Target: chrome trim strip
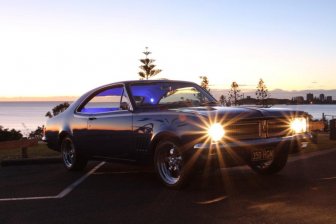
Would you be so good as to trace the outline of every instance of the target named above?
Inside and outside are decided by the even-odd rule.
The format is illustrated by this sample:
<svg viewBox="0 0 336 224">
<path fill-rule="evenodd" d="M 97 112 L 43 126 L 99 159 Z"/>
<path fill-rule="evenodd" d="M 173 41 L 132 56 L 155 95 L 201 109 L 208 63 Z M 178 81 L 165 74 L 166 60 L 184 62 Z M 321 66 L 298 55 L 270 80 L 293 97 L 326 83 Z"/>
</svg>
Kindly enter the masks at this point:
<svg viewBox="0 0 336 224">
<path fill-rule="evenodd" d="M 199 143 L 194 145 L 194 149 L 209 149 L 214 147 L 225 148 L 246 147 L 250 146 L 264 145 L 277 143 L 295 140 L 298 139 L 307 141 L 312 138 L 312 134 L 306 133 L 308 134 L 299 134 L 291 136 L 281 137 L 269 138 L 265 138 L 249 140 L 242 140 L 238 142 L 227 142 L 229 143 L 223 142 L 202 143 Z"/>
</svg>

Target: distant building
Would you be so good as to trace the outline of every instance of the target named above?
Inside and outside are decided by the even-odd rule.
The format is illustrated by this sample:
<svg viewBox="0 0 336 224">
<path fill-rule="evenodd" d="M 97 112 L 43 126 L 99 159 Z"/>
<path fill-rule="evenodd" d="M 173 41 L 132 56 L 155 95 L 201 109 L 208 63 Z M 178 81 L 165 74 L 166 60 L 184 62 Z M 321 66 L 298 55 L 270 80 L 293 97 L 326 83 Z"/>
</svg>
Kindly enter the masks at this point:
<svg viewBox="0 0 336 224">
<path fill-rule="evenodd" d="M 293 101 L 297 104 L 303 104 L 304 102 L 304 97 L 302 96 L 296 96 L 298 97 L 293 97 Z"/>
<path fill-rule="evenodd" d="M 319 99 L 322 103 L 323 102 L 325 101 L 325 95 L 324 94 L 320 94 Z"/>
<path fill-rule="evenodd" d="M 327 96 L 326 100 L 328 104 L 329 103 L 332 103 L 333 99 L 332 101 L 332 96 Z"/>
<path fill-rule="evenodd" d="M 314 101 L 314 95 L 312 93 L 308 93 L 306 97 L 307 102 L 309 103 Z"/>
<path fill-rule="evenodd" d="M 246 96 L 246 99 L 251 99 L 251 96 Z"/>
</svg>

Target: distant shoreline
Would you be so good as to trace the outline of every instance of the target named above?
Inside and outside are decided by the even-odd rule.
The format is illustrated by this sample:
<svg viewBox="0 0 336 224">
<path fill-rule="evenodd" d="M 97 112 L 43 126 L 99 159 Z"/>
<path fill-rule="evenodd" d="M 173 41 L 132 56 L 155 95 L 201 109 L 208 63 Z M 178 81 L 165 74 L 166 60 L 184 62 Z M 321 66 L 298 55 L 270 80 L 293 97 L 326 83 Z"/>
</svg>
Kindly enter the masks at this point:
<svg viewBox="0 0 336 224">
<path fill-rule="evenodd" d="M 294 90 L 273 89 L 269 90 L 270 98 L 273 98 L 281 100 L 290 100 L 294 97 L 302 97 L 306 99 L 307 94 L 310 93 L 317 97 L 321 94 L 325 94 L 325 97 L 330 96 L 334 99 L 336 99 L 336 89 L 316 89 Z M 50 102 L 55 101 L 59 102 L 60 101 L 74 101 L 80 97 L 80 95 L 64 95 L 62 96 L 44 96 L 40 97 L 36 96 L 0 96 L 0 102 L 18 102 L 16 101 L 25 102 L 46 101 Z M 210 85 L 210 92 L 217 100 L 222 95 L 227 96 L 230 89 L 219 89 L 213 88 L 212 90 Z M 255 89 L 241 89 L 241 94 L 243 94 L 245 98 L 249 97 L 254 98 L 255 96 Z"/>
</svg>

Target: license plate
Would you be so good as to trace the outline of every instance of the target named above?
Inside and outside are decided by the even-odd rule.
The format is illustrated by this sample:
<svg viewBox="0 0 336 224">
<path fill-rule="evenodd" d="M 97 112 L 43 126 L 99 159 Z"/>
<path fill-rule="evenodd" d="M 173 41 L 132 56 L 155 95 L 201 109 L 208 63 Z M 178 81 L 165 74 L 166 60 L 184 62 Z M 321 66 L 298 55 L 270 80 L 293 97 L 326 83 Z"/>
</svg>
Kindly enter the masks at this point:
<svg viewBox="0 0 336 224">
<path fill-rule="evenodd" d="M 251 152 L 251 160 L 252 162 L 265 161 L 272 160 L 274 155 L 272 154 L 274 154 L 274 150 L 272 149 L 257 149 L 259 150 L 255 150 Z"/>
</svg>

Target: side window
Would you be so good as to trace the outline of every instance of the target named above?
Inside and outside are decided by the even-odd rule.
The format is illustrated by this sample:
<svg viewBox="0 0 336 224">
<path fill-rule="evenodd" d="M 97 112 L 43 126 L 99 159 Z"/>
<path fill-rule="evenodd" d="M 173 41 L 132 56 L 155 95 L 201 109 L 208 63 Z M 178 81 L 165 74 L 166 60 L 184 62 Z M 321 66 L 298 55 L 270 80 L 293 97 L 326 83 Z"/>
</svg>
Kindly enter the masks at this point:
<svg viewBox="0 0 336 224">
<path fill-rule="evenodd" d="M 117 86 L 119 87 L 114 87 L 110 88 L 98 93 L 94 96 L 83 106 L 81 108 L 79 112 L 84 113 L 93 114 L 104 113 L 119 110 L 121 109 L 120 105 L 121 101 L 121 98 L 123 94 L 123 87 L 121 86 Z"/>
<path fill-rule="evenodd" d="M 124 92 L 123 91 L 123 95 L 122 95 L 120 108 L 123 110 L 128 110 L 132 107 L 129 105 L 131 105 L 130 101 L 126 93 Z"/>
</svg>

